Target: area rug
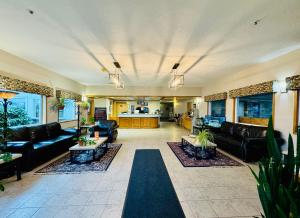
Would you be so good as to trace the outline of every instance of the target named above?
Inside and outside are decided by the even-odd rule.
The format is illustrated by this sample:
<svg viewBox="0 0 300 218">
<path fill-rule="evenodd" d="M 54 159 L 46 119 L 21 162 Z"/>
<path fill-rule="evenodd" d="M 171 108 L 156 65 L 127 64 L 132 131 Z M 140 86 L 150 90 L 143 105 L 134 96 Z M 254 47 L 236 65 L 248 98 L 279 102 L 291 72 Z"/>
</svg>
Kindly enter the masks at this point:
<svg viewBox="0 0 300 218">
<path fill-rule="evenodd" d="M 110 144 L 109 143 L 107 152 L 101 157 L 98 160 L 90 162 L 82 163 L 79 161 L 85 159 L 89 156 L 88 152 L 80 154 L 76 159 L 78 159 L 79 160 L 75 163 L 71 163 L 70 160 L 70 154 L 68 153 L 60 158 L 56 160 L 44 167 L 35 172 L 35 173 L 40 174 L 48 174 L 67 173 L 65 174 L 72 173 L 98 172 L 105 171 L 106 171 L 110 165 L 112 161 L 118 152 L 122 145 L 123 144 Z"/>
<path fill-rule="evenodd" d="M 173 186 L 165 165 L 160 152 L 158 149 L 140 149 L 136 150 L 132 167 L 130 178 L 123 210 L 122 218 L 138 218 L 142 217 L 153 218 L 163 217 L 164 218 L 181 218 L 185 217 L 184 213 L 181 206 Z"/>
<path fill-rule="evenodd" d="M 181 147 L 181 143 L 179 142 L 166 142 L 184 167 L 217 167 L 240 166 L 244 166 L 244 165 L 237 161 L 224 154 L 217 150 L 216 156 L 213 158 L 206 160 L 199 160 L 189 156 L 186 153 Z"/>
</svg>

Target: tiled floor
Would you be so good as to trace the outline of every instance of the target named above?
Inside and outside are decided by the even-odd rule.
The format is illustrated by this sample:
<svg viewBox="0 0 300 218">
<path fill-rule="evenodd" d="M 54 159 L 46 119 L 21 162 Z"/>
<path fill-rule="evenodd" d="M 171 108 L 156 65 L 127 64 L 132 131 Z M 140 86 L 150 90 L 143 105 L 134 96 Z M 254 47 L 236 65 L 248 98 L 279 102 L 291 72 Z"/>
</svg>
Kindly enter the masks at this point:
<svg viewBox="0 0 300 218">
<path fill-rule="evenodd" d="M 171 123 L 162 123 L 161 129 L 128 130 L 120 129 L 117 142 L 124 144 L 107 171 L 103 173 L 68 174 L 56 175 L 36 175 L 32 172 L 23 175 L 23 179 L 19 182 L 9 179 L 4 193 L 0 193 L 0 217 L 79 217 L 102 217 L 107 218 L 120 217 L 121 215 L 134 154 L 135 150 L 139 148 L 158 148 L 161 152 L 181 204 L 187 217 L 249 217 L 260 214 L 260 205 L 257 194 L 255 182 L 247 167 L 217 168 L 184 168 L 167 145 L 166 141 L 178 141 L 181 135 L 187 134 L 187 131 Z"/>
</svg>

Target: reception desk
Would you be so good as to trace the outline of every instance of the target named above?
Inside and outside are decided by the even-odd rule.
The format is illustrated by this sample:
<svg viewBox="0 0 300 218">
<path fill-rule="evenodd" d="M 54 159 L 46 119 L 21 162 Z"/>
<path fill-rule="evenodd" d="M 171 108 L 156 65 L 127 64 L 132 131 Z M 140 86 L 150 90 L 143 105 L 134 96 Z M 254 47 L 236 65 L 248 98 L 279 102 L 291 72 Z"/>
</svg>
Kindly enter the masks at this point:
<svg viewBox="0 0 300 218">
<path fill-rule="evenodd" d="M 159 126 L 160 119 L 160 115 L 154 114 L 119 114 L 118 118 L 119 122 L 119 127 L 122 128 L 137 128 L 135 129 L 142 128 L 158 128 Z"/>
</svg>

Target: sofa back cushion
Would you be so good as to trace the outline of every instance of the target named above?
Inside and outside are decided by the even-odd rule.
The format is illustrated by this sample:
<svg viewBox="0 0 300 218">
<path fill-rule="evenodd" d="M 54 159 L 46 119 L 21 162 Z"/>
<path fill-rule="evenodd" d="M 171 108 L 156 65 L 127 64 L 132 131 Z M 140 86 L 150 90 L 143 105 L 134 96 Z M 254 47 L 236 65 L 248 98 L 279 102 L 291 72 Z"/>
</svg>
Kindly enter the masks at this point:
<svg viewBox="0 0 300 218">
<path fill-rule="evenodd" d="M 226 134 L 233 135 L 233 129 L 234 123 L 228 122 L 223 122 L 221 125 L 221 132 Z"/>
<path fill-rule="evenodd" d="M 235 124 L 233 127 L 233 136 L 239 139 L 241 139 L 248 135 L 248 126 L 246 125 L 239 124 Z"/>
<path fill-rule="evenodd" d="M 45 140 L 49 139 L 48 138 L 47 129 L 46 130 L 46 125 L 39 125 L 37 126 L 29 127 L 28 130 L 29 128 L 30 141 L 33 142 L 39 142 Z"/>
<path fill-rule="evenodd" d="M 101 128 L 105 128 L 109 129 L 114 128 L 117 126 L 117 122 L 114 120 L 101 120 L 100 119 L 99 124 L 98 126 Z"/>
<path fill-rule="evenodd" d="M 61 127 L 60 123 L 55 122 L 53 123 L 46 124 L 47 134 L 49 139 L 57 138 L 60 135 L 61 131 Z"/>
<path fill-rule="evenodd" d="M 267 127 L 251 126 L 249 126 L 248 131 L 248 137 L 251 138 L 265 138 L 267 135 Z"/>
<path fill-rule="evenodd" d="M 10 128 L 10 131 L 8 137 L 10 141 L 29 141 L 29 132 L 27 127 L 12 127 L 14 128 Z"/>
</svg>

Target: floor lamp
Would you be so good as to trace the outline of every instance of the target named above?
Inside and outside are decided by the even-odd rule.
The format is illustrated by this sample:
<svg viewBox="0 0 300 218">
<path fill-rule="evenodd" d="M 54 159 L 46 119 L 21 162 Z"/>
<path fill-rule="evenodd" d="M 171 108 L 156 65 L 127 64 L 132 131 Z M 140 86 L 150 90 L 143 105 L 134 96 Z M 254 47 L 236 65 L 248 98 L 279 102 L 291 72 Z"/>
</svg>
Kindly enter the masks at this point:
<svg viewBox="0 0 300 218">
<path fill-rule="evenodd" d="M 79 136 L 81 132 L 80 127 L 80 110 L 81 102 L 77 102 L 76 105 L 77 103 L 77 133 Z"/>
<path fill-rule="evenodd" d="M 0 98 L 1 98 L 4 100 L 0 102 L 2 103 L 4 109 L 3 120 L 3 150 L 5 151 L 7 146 L 7 142 L 8 124 L 8 110 L 7 112 L 8 105 L 12 104 L 12 102 L 8 100 L 12 98 L 17 94 L 16 92 L 8 91 L 1 91 L 0 89 Z"/>
</svg>

